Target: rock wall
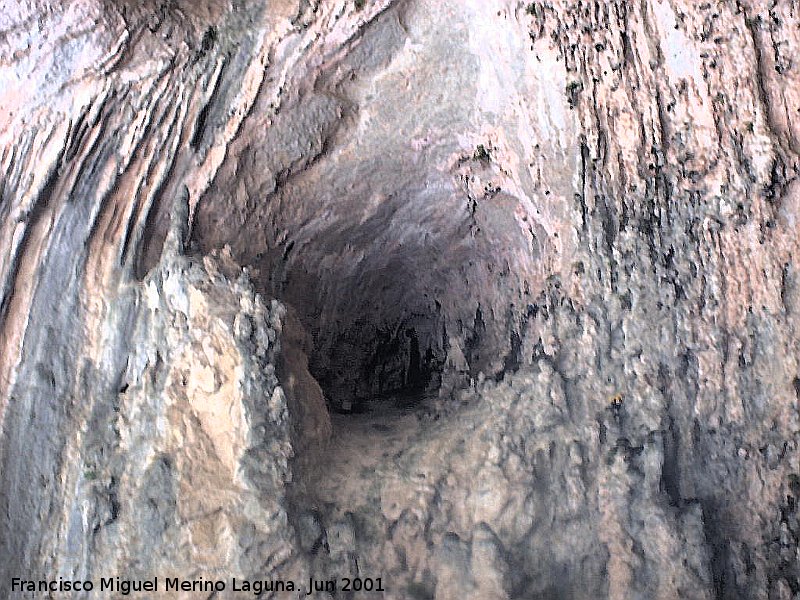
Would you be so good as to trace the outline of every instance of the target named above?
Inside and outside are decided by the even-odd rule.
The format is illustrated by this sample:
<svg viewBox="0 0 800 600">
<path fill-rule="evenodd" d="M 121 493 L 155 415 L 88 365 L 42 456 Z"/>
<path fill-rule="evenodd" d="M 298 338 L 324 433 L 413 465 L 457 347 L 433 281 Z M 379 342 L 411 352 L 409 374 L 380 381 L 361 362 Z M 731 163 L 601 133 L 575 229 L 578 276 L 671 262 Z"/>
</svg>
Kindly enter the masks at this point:
<svg viewBox="0 0 800 600">
<path fill-rule="evenodd" d="M 0 587 L 15 577 L 231 577 L 383 576 L 387 598 L 701 598 L 789 600 L 800 596 L 798 258 L 800 90 L 794 57 L 800 47 L 800 5 L 793 0 L 689 3 L 683 0 L 630 2 L 397 0 L 241 2 L 52 2 L 8 3 L 0 17 L 0 561 Z M 330 417 L 328 409 L 381 407 L 380 395 L 426 386 L 433 396 L 412 415 L 387 412 L 379 423 Z M 360 473 L 331 459 L 341 448 L 362 455 Z"/>
<path fill-rule="evenodd" d="M 128 573 L 132 579 L 162 577 L 253 575 L 282 563 L 291 552 L 290 531 L 282 501 L 286 482 L 291 479 L 288 462 L 293 454 L 286 398 L 274 375 L 283 307 L 275 301 L 265 304 L 245 276 L 234 282 L 222 276 L 212 258 L 196 261 L 179 255 L 180 235 L 173 232 L 156 267 L 143 281 L 120 286 L 112 298 L 106 295 L 104 317 L 90 333 L 99 354 L 76 357 L 73 349 L 43 348 L 62 370 L 55 374 L 39 361 L 33 374 L 15 386 L 16 402 L 7 413 L 2 474 L 4 526 L 2 541 L 3 579 L 38 573 L 84 580 Z M 14 421 L 14 412 L 24 407 L 31 411 L 21 423 Z"/>
</svg>

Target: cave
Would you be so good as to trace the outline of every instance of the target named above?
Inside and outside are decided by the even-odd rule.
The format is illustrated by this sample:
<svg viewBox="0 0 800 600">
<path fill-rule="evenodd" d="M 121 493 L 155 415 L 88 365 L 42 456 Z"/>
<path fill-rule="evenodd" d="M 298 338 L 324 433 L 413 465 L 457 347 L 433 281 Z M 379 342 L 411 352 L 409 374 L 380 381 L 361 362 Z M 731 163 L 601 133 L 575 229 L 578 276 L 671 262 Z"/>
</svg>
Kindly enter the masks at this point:
<svg viewBox="0 0 800 600">
<path fill-rule="evenodd" d="M 523 196 L 503 162 L 519 149 L 519 141 L 503 138 L 500 128 L 514 125 L 519 117 L 487 113 L 468 96 L 486 92 L 468 76 L 479 72 L 469 58 L 425 48 L 413 59 L 427 68 L 408 70 L 403 66 L 406 8 L 380 14 L 365 33 L 358 52 L 373 52 L 366 64 L 355 64 L 355 55 L 336 65 L 333 79 L 326 71 L 316 76 L 325 84 L 303 97 L 287 97 L 280 106 L 249 125 L 236 142 L 239 158 L 224 165 L 198 202 L 190 236 L 200 255 L 229 248 L 233 262 L 251 273 L 258 290 L 291 306 L 314 341 L 309 351 L 309 366 L 334 410 L 368 407 L 371 398 L 389 394 L 412 395 L 436 394 L 450 350 L 463 355 L 470 377 L 500 378 L 518 350 L 527 305 L 541 292 L 544 268 L 560 241 L 557 221 L 547 220 L 563 209 L 544 197 L 540 203 Z M 436 128 L 467 129 L 472 119 L 486 120 L 485 133 L 466 137 L 455 133 L 428 140 L 425 132 Z M 419 36 L 427 40 L 442 17 L 417 6 L 409 14 L 421 13 Z M 435 90 L 427 86 L 431 73 L 446 72 L 464 84 Z M 398 112 L 396 106 L 407 102 L 430 108 L 416 113 Z M 542 163 L 555 148 L 543 140 L 539 146 Z M 516 45 L 522 42 L 512 35 L 505 43 Z"/>
<path fill-rule="evenodd" d="M 391 395 L 410 403 L 438 393 L 449 350 L 465 356 L 459 368 L 473 378 L 480 374 L 499 379 L 516 360 L 520 337 L 519 308 L 536 284 L 524 276 L 535 269 L 538 256 L 535 237 L 499 207 L 518 205 L 518 200 L 498 189 L 483 194 L 481 207 L 453 181 L 425 182 L 410 189 L 403 187 L 374 190 L 341 174 L 343 187 L 355 189 L 348 201 L 331 204 L 331 194 L 303 186 L 304 202 L 290 222 L 281 213 L 284 203 L 297 202 L 295 184 L 290 180 L 245 218 L 244 231 L 239 227 L 226 238 L 214 202 L 201 202 L 194 225 L 193 243 L 203 254 L 229 247 L 236 264 L 249 270 L 258 288 L 266 295 L 278 298 L 295 311 L 314 343 L 308 348 L 309 370 L 323 388 L 328 405 L 336 411 L 366 410 L 372 400 Z M 464 179 L 492 178 L 498 169 L 467 151 L 456 163 Z M 354 175 L 369 168 L 373 174 L 369 185 L 383 186 L 382 164 L 338 169 Z M 305 221 L 309 215 L 326 210 L 339 212 L 312 228 Z M 417 165 L 405 178 L 430 177 L 430 165 Z M 303 176 L 316 177 L 313 166 Z"/>
<path fill-rule="evenodd" d="M 800 592 L 800 274 L 800 132 L 799 15 L 795 2 L 424 0 L 85 0 L 70 2 L 9 0 L 0 20 L 0 597 L 26 598 L 30 586 L 79 599 L 112 592 L 101 581 L 147 583 L 176 578 L 176 587 L 237 599 L 235 585 L 294 587 L 285 597 L 325 599 L 368 597 L 404 600 L 795 599 Z M 313 581 L 359 584 L 360 590 L 317 591 Z"/>
<path fill-rule="evenodd" d="M 309 353 L 309 370 L 320 384 L 331 409 L 344 411 L 368 409 L 372 400 L 388 396 L 420 399 L 425 392 L 434 393 L 440 381 L 447 351 L 446 329 L 447 319 L 432 283 L 436 276 L 431 249 L 413 248 L 413 242 L 387 239 L 373 243 L 369 233 L 352 233 L 349 227 L 340 234 L 347 244 L 341 259 L 323 271 L 318 266 L 329 249 L 315 247 L 314 240 L 300 246 L 290 238 L 284 245 L 292 250 L 280 252 L 281 261 L 289 264 L 281 269 L 282 282 L 271 281 L 272 292 L 290 306 L 299 306 L 302 324 L 311 335 L 314 344 Z M 404 229 L 417 227 L 414 223 L 387 223 L 370 223 L 370 228 L 394 230 L 401 239 L 405 236 Z M 448 240 L 429 241 L 430 248 L 446 248 Z M 290 261 L 292 251 L 307 256 Z M 367 242 L 363 248 L 355 246 L 359 238 Z M 271 265 L 265 265 L 264 271 L 275 272 Z M 331 239 L 322 233 L 320 239 Z"/>
<path fill-rule="evenodd" d="M 322 388 L 328 409 L 338 413 L 361 412 L 393 405 L 424 407 L 423 400 L 438 398 L 444 376 L 450 394 L 454 385 L 465 386 L 480 375 L 500 380 L 517 365 L 521 336 L 519 308 L 536 284 L 530 274 L 539 258 L 533 235 L 498 207 L 518 205 L 518 201 L 500 189 L 482 190 L 481 206 L 470 198 L 476 179 L 496 177 L 498 169 L 471 147 L 454 161 L 464 185 L 443 180 L 429 164 L 416 165 L 401 181 L 394 182 L 379 170 L 389 166 L 358 156 L 367 165 L 322 165 L 304 171 L 301 183 L 289 179 L 227 234 L 213 199 L 234 182 L 219 183 L 209 193 L 209 201 L 201 202 L 194 222 L 191 246 L 201 255 L 228 249 L 235 269 L 245 268 L 262 294 L 279 299 L 296 314 L 310 341 L 305 348 L 310 372 Z M 308 185 L 317 176 L 322 187 L 332 169 L 341 170 L 341 186 L 351 192 L 347 201 L 333 200 L 331 192 Z M 331 210 L 325 222 L 310 225 L 308 215 Z M 294 203 L 296 213 L 286 218 L 285 204 Z M 373 174 L 369 183 L 358 174 L 368 170 Z M 408 185 L 417 176 L 434 180 Z M 448 353 L 460 357 L 454 365 Z"/>
<path fill-rule="evenodd" d="M 271 259 L 247 246 L 243 251 L 256 257 L 245 266 L 252 272 L 272 274 L 268 281 L 255 277 L 258 287 L 293 308 L 313 340 L 308 356 L 310 371 L 323 388 L 329 406 L 336 410 L 365 410 L 373 399 L 391 395 L 409 399 L 437 393 L 451 344 L 462 345 L 472 363 L 462 367 L 474 376 L 482 370 L 503 368 L 480 359 L 481 352 L 503 356 L 509 351 L 508 344 L 489 338 L 494 347 L 487 347 L 486 329 L 481 306 L 487 296 L 501 304 L 509 293 L 486 277 L 493 267 L 490 257 L 503 253 L 502 247 L 491 248 L 490 231 L 483 240 L 470 234 L 471 217 L 456 198 L 451 209 L 462 213 L 461 219 L 440 228 L 412 219 L 416 201 L 411 199 L 398 216 L 398 206 L 379 209 L 384 213 L 361 224 L 342 223 L 332 231 L 319 231 L 312 239 L 298 240 L 290 232 L 271 254 Z M 467 280 L 455 281 L 450 268 L 458 263 Z M 476 283 L 483 281 L 488 289 L 469 289 L 469 277 Z M 490 327 L 508 328 L 507 323 L 491 322 Z M 507 302 L 506 312 L 513 311 L 513 302 Z M 197 229 L 203 229 L 202 210 Z"/>
</svg>

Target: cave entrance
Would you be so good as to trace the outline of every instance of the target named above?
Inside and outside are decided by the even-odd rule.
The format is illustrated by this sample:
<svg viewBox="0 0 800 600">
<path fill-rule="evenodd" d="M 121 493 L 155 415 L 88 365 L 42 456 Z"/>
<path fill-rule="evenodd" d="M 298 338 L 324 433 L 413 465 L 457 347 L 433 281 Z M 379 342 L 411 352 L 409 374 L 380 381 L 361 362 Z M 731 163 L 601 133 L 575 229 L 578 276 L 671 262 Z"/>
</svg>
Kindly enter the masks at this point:
<svg viewBox="0 0 800 600">
<path fill-rule="evenodd" d="M 423 406 L 425 398 L 436 396 L 444 374 L 453 368 L 463 373 L 492 375 L 505 369 L 504 357 L 511 351 L 507 327 L 497 322 L 496 304 L 506 304 L 503 296 L 514 293 L 507 270 L 496 272 L 504 238 L 498 234 L 508 230 L 508 223 L 499 223 L 497 235 L 475 236 L 468 213 L 452 205 L 446 214 L 440 197 L 436 205 L 420 194 L 402 198 L 386 199 L 376 215 L 362 221 L 343 218 L 287 231 L 271 251 L 245 261 L 261 273 L 260 288 L 293 308 L 312 342 L 303 348 L 308 358 L 308 370 L 322 389 L 328 411 L 335 413 L 360 413 L 387 408 L 386 398 L 403 407 Z"/>
<path fill-rule="evenodd" d="M 440 372 L 443 362 L 431 345 L 421 348 L 419 335 L 414 327 L 397 326 L 392 331 L 387 328 L 371 324 L 355 332 L 373 331 L 375 338 L 363 340 L 357 338 L 333 345 L 333 357 L 321 357 L 317 352 L 310 365 L 311 371 L 321 385 L 331 410 L 340 413 L 358 413 L 377 410 L 395 405 L 402 408 L 410 408 L 418 405 L 427 393 L 433 393 L 440 380 Z M 344 338 L 337 332 L 329 332 L 337 339 Z M 347 377 L 347 368 L 353 368 L 352 376 Z M 328 347 L 328 343 L 322 340 L 319 345 Z"/>
<path fill-rule="evenodd" d="M 278 195 L 249 209 L 244 230 L 234 233 L 217 227 L 229 207 L 200 203 L 193 233 L 201 248 L 217 243 L 230 244 L 232 263 L 247 265 L 259 290 L 293 308 L 312 343 L 303 345 L 308 370 L 321 388 L 329 413 L 355 413 L 380 409 L 388 396 L 404 406 L 419 406 L 425 398 L 435 395 L 444 376 L 456 368 L 455 386 L 464 385 L 464 374 L 494 376 L 517 364 L 512 358 L 519 352 L 519 319 L 513 307 L 529 294 L 528 279 L 536 274 L 528 239 L 516 219 L 520 203 L 498 191 L 473 210 L 450 173 L 422 172 L 419 180 L 389 183 L 382 178 L 395 177 L 396 166 L 379 165 L 356 179 L 336 158 L 286 183 Z M 320 184 L 324 181 L 338 181 L 333 191 Z"/>
<path fill-rule="evenodd" d="M 359 413 L 386 408 L 389 397 L 396 404 L 406 407 L 418 406 L 424 398 L 437 392 L 448 351 L 448 334 L 460 316 L 447 308 L 464 304 L 465 294 L 451 297 L 457 267 L 464 261 L 467 250 L 460 245 L 464 232 L 456 232 L 459 221 L 433 236 L 416 221 L 400 219 L 394 210 L 381 217 L 354 224 L 328 224 L 312 236 L 300 230 L 283 243 L 284 251 L 276 250 L 261 270 L 270 274 L 264 286 L 269 294 L 278 298 L 293 308 L 312 341 L 305 349 L 310 372 L 322 388 L 329 411 L 335 413 Z"/>
</svg>

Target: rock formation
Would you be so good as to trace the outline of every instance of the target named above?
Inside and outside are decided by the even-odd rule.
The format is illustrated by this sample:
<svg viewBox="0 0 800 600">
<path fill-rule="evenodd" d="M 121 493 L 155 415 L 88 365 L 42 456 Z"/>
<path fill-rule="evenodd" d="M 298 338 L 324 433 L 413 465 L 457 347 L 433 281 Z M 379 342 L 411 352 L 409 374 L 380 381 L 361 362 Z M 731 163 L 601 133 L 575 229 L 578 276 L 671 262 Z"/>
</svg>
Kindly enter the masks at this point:
<svg viewBox="0 0 800 600">
<path fill-rule="evenodd" d="M 12 2 L 0 11 L 0 583 L 4 598 L 40 597 L 11 581 L 93 581 L 93 592 L 52 592 L 55 598 L 121 597 L 120 588 L 100 592 L 101 579 L 148 580 L 175 578 L 200 585 L 173 597 L 255 597 L 232 582 L 297 582 L 297 591 L 262 590 L 262 597 L 433 599 L 720 599 L 797 600 L 800 596 L 800 267 L 798 257 L 800 206 L 800 4 L 794 0 L 713 1 L 443 0 L 118 0 Z M 343 591 L 342 577 L 377 584 L 383 591 Z M 306 595 L 308 578 L 339 586 Z"/>
</svg>

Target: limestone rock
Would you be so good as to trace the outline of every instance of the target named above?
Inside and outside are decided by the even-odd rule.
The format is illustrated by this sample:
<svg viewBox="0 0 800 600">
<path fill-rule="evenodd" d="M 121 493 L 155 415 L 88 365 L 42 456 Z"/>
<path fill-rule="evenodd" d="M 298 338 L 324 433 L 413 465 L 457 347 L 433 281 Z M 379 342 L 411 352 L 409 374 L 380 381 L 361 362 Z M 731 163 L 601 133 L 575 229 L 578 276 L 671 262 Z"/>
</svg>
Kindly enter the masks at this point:
<svg viewBox="0 0 800 600">
<path fill-rule="evenodd" d="M 800 9 L 796 2 L 417 0 L 141 1 L 13 2 L 0 11 L 0 560 L 3 597 L 31 597 L 9 587 L 11 580 L 175 577 L 228 583 L 216 597 L 235 597 L 231 577 L 297 582 L 299 599 L 309 579 L 357 578 L 387 598 L 795 599 L 800 597 L 800 380 L 798 243 L 800 144 Z M 317 598 L 368 596 L 339 589 L 319 591 Z"/>
</svg>

